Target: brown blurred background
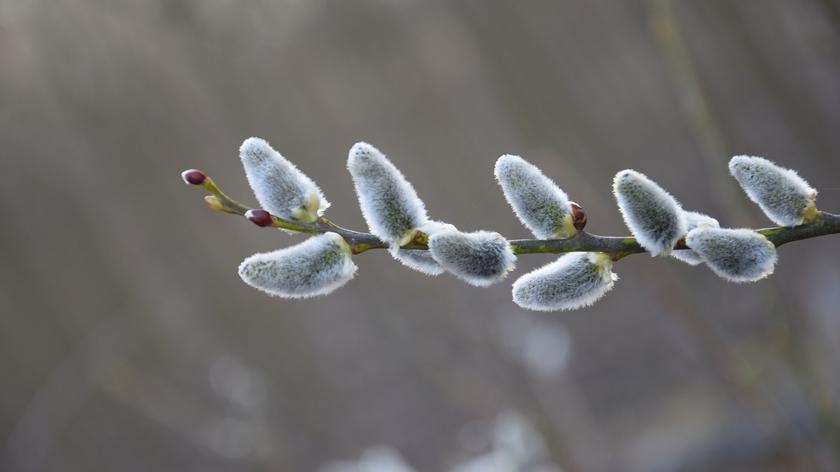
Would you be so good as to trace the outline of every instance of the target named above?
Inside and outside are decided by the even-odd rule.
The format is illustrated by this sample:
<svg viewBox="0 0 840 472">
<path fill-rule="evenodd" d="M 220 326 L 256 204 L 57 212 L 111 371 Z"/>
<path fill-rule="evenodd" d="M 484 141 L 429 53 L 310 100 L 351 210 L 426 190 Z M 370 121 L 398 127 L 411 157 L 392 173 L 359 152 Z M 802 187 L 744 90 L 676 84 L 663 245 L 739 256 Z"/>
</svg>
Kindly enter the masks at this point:
<svg viewBox="0 0 840 472">
<path fill-rule="evenodd" d="M 686 208 L 709 212 L 727 226 L 770 226 L 727 175 L 726 162 L 732 154 L 761 155 L 796 169 L 820 191 L 820 208 L 840 212 L 840 4 L 828 0 L 439 2 L 415 0 L 0 0 L 0 471 L 276 470 L 281 471 L 560 471 L 840 471 L 840 238 L 828 237 L 785 246 L 774 277 L 748 286 L 726 283 L 705 269 L 643 256 L 626 258 L 615 268 L 621 278 L 610 295 L 592 308 L 569 313 L 529 313 L 511 303 L 509 282 L 478 290 L 445 275 L 430 279 L 400 266 L 381 250 L 358 256 L 358 278 L 328 297 L 302 301 L 273 300 L 240 283 L 235 268 L 244 257 L 301 240 L 205 209 L 199 190 L 182 185 L 180 170 L 202 168 L 239 200 L 253 202 L 235 152 L 244 137 L 263 136 L 320 184 L 333 204 L 328 216 L 347 227 L 364 229 L 344 160 L 350 145 L 361 139 L 381 147 L 413 182 L 433 216 L 467 229 L 494 229 L 512 238 L 526 237 L 492 178 L 492 164 L 501 153 L 519 153 L 539 166 L 587 209 L 592 233 L 626 234 L 609 190 L 613 173 L 628 166 L 646 173 L 677 195 Z M 549 255 L 521 257 L 517 274 L 553 259 Z"/>
</svg>

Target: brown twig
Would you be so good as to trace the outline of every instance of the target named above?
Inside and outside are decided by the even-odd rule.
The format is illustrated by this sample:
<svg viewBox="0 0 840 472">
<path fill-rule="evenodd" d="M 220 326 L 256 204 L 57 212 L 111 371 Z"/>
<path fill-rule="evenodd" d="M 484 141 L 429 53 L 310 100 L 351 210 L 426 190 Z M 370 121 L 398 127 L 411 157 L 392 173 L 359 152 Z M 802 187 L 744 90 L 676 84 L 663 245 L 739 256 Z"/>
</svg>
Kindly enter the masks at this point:
<svg viewBox="0 0 840 472">
<path fill-rule="evenodd" d="M 648 252 L 631 236 L 623 237 L 594 235 L 580 230 L 575 237 L 564 239 L 541 240 L 533 239 L 524 239 L 510 240 L 515 254 L 522 254 L 582 252 L 601 252 L 610 254 L 613 260 L 618 260 L 628 255 Z M 351 247 L 354 255 L 373 249 L 385 249 L 390 245 L 371 234 L 347 229 L 337 225 L 323 216 L 311 223 L 293 222 L 272 215 L 272 227 L 294 232 L 316 234 L 328 232 L 334 232 L 342 236 Z M 826 235 L 840 233 L 840 215 L 819 211 L 817 219 L 813 222 L 794 227 L 775 227 L 755 230 L 763 235 L 777 247 L 787 243 Z M 213 195 L 206 197 L 207 204 L 214 210 L 244 216 L 250 208 L 233 199 L 223 192 L 209 176 L 200 184 Z M 414 238 L 401 248 L 408 249 L 427 250 L 428 235 L 418 230 Z M 684 240 L 679 240 L 673 249 L 687 249 Z"/>
</svg>

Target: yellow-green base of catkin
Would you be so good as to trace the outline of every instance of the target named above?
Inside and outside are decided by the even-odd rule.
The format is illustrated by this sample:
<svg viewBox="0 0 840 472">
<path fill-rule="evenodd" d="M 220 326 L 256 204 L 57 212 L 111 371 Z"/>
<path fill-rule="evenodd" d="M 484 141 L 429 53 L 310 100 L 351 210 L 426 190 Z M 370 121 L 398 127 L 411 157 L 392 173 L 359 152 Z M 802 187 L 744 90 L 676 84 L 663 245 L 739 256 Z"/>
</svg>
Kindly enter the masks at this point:
<svg viewBox="0 0 840 472">
<path fill-rule="evenodd" d="M 320 209 L 320 197 L 315 192 L 309 193 L 307 205 L 293 211 L 292 214 L 293 218 L 299 221 L 307 223 L 312 223 L 318 219 L 318 213 Z"/>
<path fill-rule="evenodd" d="M 815 204 L 816 203 L 812 203 L 808 204 L 804 210 L 802 214 L 803 218 L 803 224 L 812 223 L 818 220 L 820 216 L 820 213 Z"/>
<path fill-rule="evenodd" d="M 574 225 L 574 219 L 571 214 L 567 214 L 563 219 L 562 224 L 553 234 L 554 239 L 565 239 L 574 237 L 577 233 L 577 230 Z"/>
</svg>

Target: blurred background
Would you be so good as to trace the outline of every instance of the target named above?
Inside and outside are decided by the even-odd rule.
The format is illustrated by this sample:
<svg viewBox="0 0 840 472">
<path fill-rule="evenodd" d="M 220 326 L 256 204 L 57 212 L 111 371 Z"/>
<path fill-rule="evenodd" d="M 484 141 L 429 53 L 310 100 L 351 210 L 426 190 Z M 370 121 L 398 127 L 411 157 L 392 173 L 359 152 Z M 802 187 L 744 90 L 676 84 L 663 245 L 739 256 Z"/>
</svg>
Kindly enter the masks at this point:
<svg viewBox="0 0 840 472">
<path fill-rule="evenodd" d="M 706 1 L 535 1 L 521 2 L 388 0 L 344 1 L 304 0 L 0 0 L 0 471 L 459 471 L 840 471 L 840 238 L 826 237 L 784 246 L 774 277 L 756 284 L 730 285 L 704 269 L 638 255 L 620 261 L 616 288 L 594 307 L 569 313 L 530 313 L 511 303 L 509 282 L 554 256 L 524 256 L 510 281 L 486 289 L 472 288 L 446 275 L 430 279 L 396 264 L 384 250 L 358 256 L 359 276 L 332 296 L 302 301 L 271 299 L 240 282 L 235 269 L 243 258 L 302 240 L 205 209 L 201 191 L 182 184 L 179 171 L 196 166 L 214 177 L 227 192 L 249 205 L 254 203 L 236 156 L 245 137 L 262 136 L 319 183 L 332 203 L 328 216 L 346 227 L 365 229 L 344 162 L 350 145 L 362 139 L 382 148 L 414 184 L 433 216 L 466 230 L 492 229 L 512 238 L 527 237 L 492 178 L 493 161 L 503 153 L 520 154 L 539 166 L 587 209 L 591 233 L 626 235 L 610 192 L 611 177 L 622 168 L 640 169 L 678 196 L 686 208 L 715 215 L 725 226 L 771 226 L 728 175 L 726 163 L 733 154 L 761 155 L 796 169 L 820 191 L 820 208 L 840 211 L 840 3 L 828 0 Z"/>
</svg>

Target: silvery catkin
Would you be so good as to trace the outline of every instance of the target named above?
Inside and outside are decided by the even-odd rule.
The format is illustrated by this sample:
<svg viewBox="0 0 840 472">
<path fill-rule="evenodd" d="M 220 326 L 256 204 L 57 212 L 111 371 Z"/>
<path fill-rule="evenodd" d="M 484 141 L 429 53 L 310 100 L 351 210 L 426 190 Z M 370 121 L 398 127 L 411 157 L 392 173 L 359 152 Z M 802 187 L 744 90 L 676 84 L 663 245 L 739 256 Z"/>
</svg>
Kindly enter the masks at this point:
<svg viewBox="0 0 840 472">
<path fill-rule="evenodd" d="M 757 204 L 770 219 L 780 226 L 795 226 L 814 219 L 818 215 L 815 203 L 817 191 L 793 170 L 783 168 L 764 158 L 741 155 L 731 158 L 729 165 L 730 174 L 734 177 L 751 200 Z"/>
<path fill-rule="evenodd" d="M 514 302 L 522 308 L 539 311 L 572 310 L 592 305 L 612 288 L 617 277 L 611 270 L 612 262 L 608 254 L 602 253 L 578 252 L 564 255 L 555 261 L 522 276 L 513 284 L 512 293 Z"/>
<path fill-rule="evenodd" d="M 508 241 L 501 235 L 495 232 L 481 231 L 466 233 L 455 230 L 442 230 L 430 236 L 428 244 L 432 257 L 446 270 L 471 285 L 484 287 L 490 285 L 503 279 L 514 267 L 516 258 Z"/>
<path fill-rule="evenodd" d="M 715 219 L 702 213 L 690 211 L 686 211 L 685 214 L 688 226 L 688 232 L 698 227 L 708 227 L 719 228 L 719 222 Z M 690 265 L 695 266 L 703 263 L 703 260 L 697 253 L 690 249 L 682 249 L 678 250 L 674 250 L 671 254 L 671 256 Z"/>
<path fill-rule="evenodd" d="M 398 169 L 379 150 L 367 143 L 359 142 L 350 149 L 347 166 L 353 180 L 361 211 L 371 233 L 391 244 L 403 245 L 411 239 L 414 231 L 428 221 L 425 207 L 413 187 Z"/>
<path fill-rule="evenodd" d="M 777 260 L 777 252 L 774 245 L 763 235 L 750 229 L 727 229 L 721 228 L 699 227 L 689 232 L 686 238 L 686 244 L 701 257 L 706 264 L 720 277 L 733 282 L 752 282 L 760 280 L 772 274 Z"/>
<path fill-rule="evenodd" d="M 495 177 L 502 188 L 506 199 L 520 220 L 538 239 L 556 239 L 573 237 L 576 233 L 568 197 L 565 192 L 535 166 L 518 156 L 504 155 L 497 160 L 494 170 Z"/>
<path fill-rule="evenodd" d="M 240 148 L 239 153 L 249 184 L 262 208 L 283 219 L 305 222 L 315 221 L 324 211 L 330 205 L 317 185 L 308 177 L 261 138 L 252 137 L 245 140 Z"/>
<path fill-rule="evenodd" d="M 357 269 L 352 260 L 350 247 L 339 234 L 328 232 L 310 238 L 296 245 L 271 252 L 255 254 L 247 258 L 240 264 L 238 272 L 244 282 L 271 295 L 287 298 L 306 298 L 330 293 L 352 279 Z"/>
<path fill-rule="evenodd" d="M 613 184 L 613 192 L 626 225 L 642 247 L 646 249 L 652 256 L 668 255 L 677 241 L 687 233 L 687 220 L 679 203 L 666 191 L 646 176 L 636 171 L 627 169 L 616 173 Z"/>
</svg>

